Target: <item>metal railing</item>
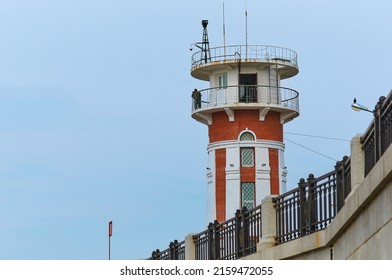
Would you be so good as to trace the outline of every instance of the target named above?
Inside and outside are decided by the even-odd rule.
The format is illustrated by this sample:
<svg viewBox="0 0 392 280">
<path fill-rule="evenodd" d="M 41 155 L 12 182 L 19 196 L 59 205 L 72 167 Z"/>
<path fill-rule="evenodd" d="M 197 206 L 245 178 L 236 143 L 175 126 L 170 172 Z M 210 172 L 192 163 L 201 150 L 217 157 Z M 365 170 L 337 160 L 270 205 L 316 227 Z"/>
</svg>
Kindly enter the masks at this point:
<svg viewBox="0 0 392 280">
<path fill-rule="evenodd" d="M 196 260 L 231 260 L 236 259 L 255 253 L 257 244 L 261 237 L 261 204 L 259 206 L 248 211 L 245 207 L 242 211 L 237 210 L 235 217 L 224 222 L 220 223 L 217 221 L 209 224 L 207 230 L 193 236 L 196 248 Z"/>
<path fill-rule="evenodd" d="M 342 160 L 337 162 L 333 171 L 317 178 L 310 174 L 307 180 L 301 178 L 297 188 L 273 199 L 276 211 L 276 239 L 278 244 L 284 243 L 326 228 L 342 207 L 345 199 L 351 191 L 351 167 L 350 158 L 346 156 Z M 195 260 L 229 260 L 238 259 L 256 252 L 257 244 L 262 237 L 261 205 L 250 210 L 244 209 L 235 213 L 235 217 L 221 223 L 217 221 L 209 224 L 207 229 L 193 236 L 195 247 Z M 163 251 L 153 251 L 149 260 L 185 260 L 185 241 L 180 242 L 176 240 L 170 243 L 169 248 Z"/>
<path fill-rule="evenodd" d="M 261 45 L 234 45 L 230 46 L 224 46 L 212 48 L 209 49 L 209 53 L 210 55 L 207 61 L 207 63 L 223 61 L 228 60 L 237 60 L 239 61 L 254 60 L 280 64 L 288 64 L 293 67 L 298 68 L 297 57 L 297 53 L 290 49 L 275 46 Z M 197 52 L 192 55 L 192 68 L 200 66 L 206 63 L 203 50 Z"/>
<path fill-rule="evenodd" d="M 179 242 L 176 240 L 173 241 L 175 242 L 171 242 L 168 248 L 162 251 L 158 250 L 158 249 L 152 252 L 151 257 L 147 259 L 150 260 L 185 260 L 185 241 Z"/>
<path fill-rule="evenodd" d="M 351 161 L 349 157 L 345 156 L 342 161 L 337 162 L 334 170 L 322 176 L 316 178 L 311 173 L 306 181 L 302 178 L 298 184 L 298 187 L 274 199 L 276 214 L 276 223 L 277 243 L 284 243 L 326 228 L 343 206 L 345 199 L 351 191 Z"/>
<path fill-rule="evenodd" d="M 192 112 L 201 109 L 208 109 L 222 106 L 252 103 L 265 106 L 269 105 L 273 105 L 290 109 L 291 110 L 299 111 L 299 93 L 293 89 L 282 87 L 259 85 L 238 85 L 236 86 L 229 86 L 222 88 L 219 87 L 193 91 L 192 96 Z"/>
<path fill-rule="evenodd" d="M 381 96 L 374 110 L 374 118 L 372 122 L 367 130 L 361 138 L 362 145 L 364 150 L 365 158 L 365 177 L 378 161 L 392 142 L 392 90 L 387 97 Z"/>
</svg>

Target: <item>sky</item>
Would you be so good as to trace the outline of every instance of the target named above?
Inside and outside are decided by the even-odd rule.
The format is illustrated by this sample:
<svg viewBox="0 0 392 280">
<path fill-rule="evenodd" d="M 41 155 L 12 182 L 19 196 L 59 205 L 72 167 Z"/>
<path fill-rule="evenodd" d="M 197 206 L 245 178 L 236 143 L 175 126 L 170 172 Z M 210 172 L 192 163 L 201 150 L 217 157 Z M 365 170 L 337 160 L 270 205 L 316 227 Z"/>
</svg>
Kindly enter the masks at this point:
<svg viewBox="0 0 392 280">
<path fill-rule="evenodd" d="M 111 239 L 111 259 L 146 259 L 154 249 L 165 249 L 171 241 L 206 230 L 206 207 L 207 127 L 191 118 L 191 93 L 194 88 L 209 88 L 209 83 L 196 80 L 190 76 L 191 58 L 190 45 L 202 39 L 201 19 L 209 19 L 208 32 L 211 47 L 223 45 L 223 1 L 146 0 L 140 1 L 116 0 L 0 0 L 0 259 L 83 260 L 108 259 L 108 222 L 113 220 L 113 235 Z M 337 161 L 350 153 L 350 139 L 366 130 L 373 116 L 368 112 L 353 112 L 350 107 L 354 97 L 362 104 L 372 109 L 381 95 L 387 95 L 392 88 L 391 69 L 392 31 L 392 2 L 388 0 L 357 1 L 225 0 L 226 45 L 245 45 L 245 9 L 248 13 L 248 43 L 259 45 L 274 45 L 294 50 L 298 53 L 299 75 L 281 82 L 283 86 L 297 90 L 300 95 L 300 117 L 285 125 L 285 159 L 288 170 L 288 189 L 296 187 L 299 179 L 311 173 L 320 176 L 332 170 Z M 297 134 L 317 136 L 308 138 Z M 343 140 L 326 139 L 321 137 L 338 138 Z"/>
</svg>

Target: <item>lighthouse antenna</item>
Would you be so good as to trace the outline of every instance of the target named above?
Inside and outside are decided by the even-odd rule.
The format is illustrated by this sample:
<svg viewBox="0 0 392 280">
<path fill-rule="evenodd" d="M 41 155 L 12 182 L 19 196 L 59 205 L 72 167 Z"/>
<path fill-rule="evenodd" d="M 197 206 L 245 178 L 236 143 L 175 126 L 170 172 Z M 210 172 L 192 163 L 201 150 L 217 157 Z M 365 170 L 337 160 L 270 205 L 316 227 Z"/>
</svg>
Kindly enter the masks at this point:
<svg viewBox="0 0 392 280">
<path fill-rule="evenodd" d="M 209 44 L 208 34 L 207 30 L 208 20 L 202 20 L 203 32 L 202 44 L 201 48 L 202 52 L 202 61 L 203 59 L 205 64 L 206 63 L 209 61 L 211 61 L 210 49 Z"/>
<path fill-rule="evenodd" d="M 223 35 L 224 51 L 224 57 L 226 57 L 226 37 L 225 22 L 225 5 L 223 1 Z"/>
<path fill-rule="evenodd" d="M 245 37 L 246 45 L 246 56 L 245 58 L 249 57 L 248 56 L 248 22 L 247 5 L 247 0 L 245 0 L 245 31 L 246 39 Z"/>
</svg>

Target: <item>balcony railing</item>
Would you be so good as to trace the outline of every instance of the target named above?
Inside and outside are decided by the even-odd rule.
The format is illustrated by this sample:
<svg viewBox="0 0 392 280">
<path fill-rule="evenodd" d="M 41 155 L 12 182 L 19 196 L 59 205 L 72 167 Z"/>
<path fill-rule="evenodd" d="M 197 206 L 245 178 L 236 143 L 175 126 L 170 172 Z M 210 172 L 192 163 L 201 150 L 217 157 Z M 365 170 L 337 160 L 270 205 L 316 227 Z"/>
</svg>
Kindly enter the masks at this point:
<svg viewBox="0 0 392 280">
<path fill-rule="evenodd" d="M 217 107 L 241 104 L 257 104 L 257 106 L 271 106 L 271 105 L 295 111 L 299 111 L 299 93 L 295 90 L 283 87 L 256 85 L 241 85 L 237 86 L 229 86 L 222 88 L 211 88 L 198 91 L 196 89 L 192 94 L 192 112 L 202 109 L 212 109 Z"/>
<path fill-rule="evenodd" d="M 197 52 L 193 54 L 192 59 L 192 68 L 194 68 L 209 63 L 230 60 L 237 60 L 239 61 L 254 60 L 262 62 L 268 62 L 282 64 L 288 64 L 293 67 L 298 68 L 297 59 L 297 54 L 293 50 L 285 48 L 275 46 L 259 45 L 235 45 L 231 46 L 211 48 L 209 49 L 210 56 L 206 61 L 202 50 Z"/>
</svg>

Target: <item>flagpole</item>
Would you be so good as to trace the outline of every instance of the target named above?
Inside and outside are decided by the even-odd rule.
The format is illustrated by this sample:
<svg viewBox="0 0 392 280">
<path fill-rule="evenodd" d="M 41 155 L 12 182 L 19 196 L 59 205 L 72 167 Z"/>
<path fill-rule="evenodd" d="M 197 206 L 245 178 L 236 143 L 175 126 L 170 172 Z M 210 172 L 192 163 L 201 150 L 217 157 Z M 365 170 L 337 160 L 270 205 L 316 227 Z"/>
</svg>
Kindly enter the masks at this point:
<svg viewBox="0 0 392 280">
<path fill-rule="evenodd" d="M 111 220 L 109 223 L 108 237 L 109 241 L 109 261 L 111 258 L 111 242 L 110 244 L 112 233 L 112 224 L 113 224 Z"/>
</svg>

